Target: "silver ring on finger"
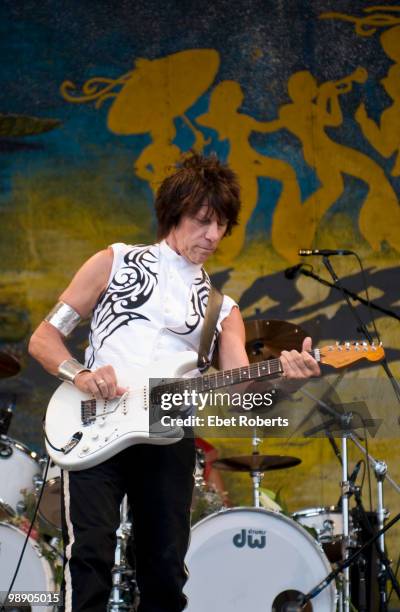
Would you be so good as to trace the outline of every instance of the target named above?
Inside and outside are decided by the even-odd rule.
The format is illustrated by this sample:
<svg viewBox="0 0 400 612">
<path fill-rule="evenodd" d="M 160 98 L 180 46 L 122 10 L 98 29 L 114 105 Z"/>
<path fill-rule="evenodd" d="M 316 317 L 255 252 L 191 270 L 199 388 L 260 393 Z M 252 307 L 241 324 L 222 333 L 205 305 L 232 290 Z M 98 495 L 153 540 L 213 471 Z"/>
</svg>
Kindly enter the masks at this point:
<svg viewBox="0 0 400 612">
<path fill-rule="evenodd" d="M 100 380 L 96 380 L 96 383 L 98 386 L 106 384 L 104 379 L 98 379 Z"/>
</svg>

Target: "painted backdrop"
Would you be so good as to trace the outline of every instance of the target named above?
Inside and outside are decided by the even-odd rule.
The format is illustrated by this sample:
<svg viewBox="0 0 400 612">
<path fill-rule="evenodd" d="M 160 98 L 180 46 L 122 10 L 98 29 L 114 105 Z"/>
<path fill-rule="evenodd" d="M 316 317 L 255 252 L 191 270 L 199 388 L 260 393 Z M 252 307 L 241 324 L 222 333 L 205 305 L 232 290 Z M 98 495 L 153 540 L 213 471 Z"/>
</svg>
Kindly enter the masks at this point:
<svg viewBox="0 0 400 612">
<path fill-rule="evenodd" d="M 298 248 L 340 248 L 356 250 L 363 259 L 371 299 L 399 316 L 400 181 L 400 4 L 389 3 L 378 6 L 356 0 L 273 2 L 269 0 L 218 1 L 213 3 L 141 1 L 2 1 L 1 9 L 2 65 L 0 71 L 0 217 L 1 223 L 0 348 L 15 352 L 24 366 L 19 377 L 0 383 L 3 404 L 12 393 L 18 397 L 10 434 L 38 449 L 42 448 L 40 420 L 54 382 L 26 357 L 28 335 L 48 311 L 75 270 L 90 254 L 113 242 L 152 242 L 155 235 L 154 192 L 186 151 L 216 152 L 234 168 L 241 182 L 243 206 L 240 227 L 226 240 L 210 266 L 216 284 L 239 301 L 244 317 L 285 319 L 300 324 L 319 342 L 361 337 L 340 294 L 302 275 L 288 280 L 282 270 L 298 262 Z M 281 489 L 290 509 L 334 504 L 338 496 L 339 469 L 325 440 L 265 440 L 263 452 L 286 452 L 303 458 L 301 467 L 265 478 L 268 488 Z M 394 375 L 400 374 L 399 321 L 387 314 L 375 310 L 376 322 Z M 397 417 L 390 440 L 380 439 L 370 444 L 374 452 L 388 463 L 392 476 L 400 480 Z M 335 258 L 335 267 L 349 290 L 363 292 L 364 278 L 354 257 Z M 249 484 L 244 477 L 227 480 L 235 503 L 249 503 Z M 250 451 L 249 441 L 218 441 L 224 454 Z M 357 368 L 348 377 L 383 380 L 383 370 Z M 82 325 L 72 342 L 74 352 L 83 349 L 87 329 Z M 387 487 L 387 504 L 393 513 L 400 508 L 399 498 Z M 318 259 L 312 259 L 314 271 L 328 278 Z M 370 314 L 364 306 L 356 306 L 361 317 L 370 322 Z M 400 409 L 393 395 L 390 413 L 400 416 Z M 398 552 L 394 535 L 390 537 L 392 556 Z"/>
</svg>

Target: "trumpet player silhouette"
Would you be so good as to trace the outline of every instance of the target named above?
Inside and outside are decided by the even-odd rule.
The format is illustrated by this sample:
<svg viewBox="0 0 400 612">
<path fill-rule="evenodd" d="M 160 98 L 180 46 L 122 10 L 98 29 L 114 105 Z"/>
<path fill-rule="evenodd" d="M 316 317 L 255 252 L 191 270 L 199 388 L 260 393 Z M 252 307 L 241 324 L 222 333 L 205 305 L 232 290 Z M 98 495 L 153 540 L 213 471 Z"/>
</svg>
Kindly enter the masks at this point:
<svg viewBox="0 0 400 612">
<path fill-rule="evenodd" d="M 376 252 L 381 248 L 381 242 L 385 240 L 393 247 L 400 250 L 400 207 L 395 193 L 382 168 L 365 154 L 355 149 L 332 140 L 326 132 L 326 128 L 339 127 L 344 120 L 338 96 L 348 93 L 352 88 L 354 83 L 364 83 L 368 77 L 365 69 L 359 68 L 340 81 L 324 83 L 318 86 L 316 79 L 309 71 L 300 71 L 293 74 L 288 81 L 288 91 L 291 102 L 281 107 L 279 111 L 279 118 L 265 124 L 263 131 L 274 131 L 286 129 L 300 140 L 305 161 L 314 169 L 321 186 L 302 203 L 294 200 L 283 207 L 279 201 L 273 217 L 272 232 L 272 241 L 275 248 L 282 256 L 289 260 L 296 260 L 300 226 L 302 243 L 311 246 L 319 223 L 323 216 L 344 192 L 344 174 L 363 180 L 368 189 L 363 201 L 358 221 L 361 234 Z"/>
</svg>

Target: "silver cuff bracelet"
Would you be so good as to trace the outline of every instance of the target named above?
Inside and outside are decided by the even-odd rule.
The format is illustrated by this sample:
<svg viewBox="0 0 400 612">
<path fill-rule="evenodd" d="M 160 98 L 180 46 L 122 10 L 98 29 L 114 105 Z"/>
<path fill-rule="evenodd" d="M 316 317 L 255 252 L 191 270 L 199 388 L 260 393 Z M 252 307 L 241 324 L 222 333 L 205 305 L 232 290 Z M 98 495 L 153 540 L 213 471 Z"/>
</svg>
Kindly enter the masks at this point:
<svg viewBox="0 0 400 612">
<path fill-rule="evenodd" d="M 58 302 L 45 318 L 45 320 L 57 329 L 62 335 L 66 337 L 74 330 L 81 320 L 81 316 L 70 306 L 63 302 Z"/>
<path fill-rule="evenodd" d="M 72 358 L 64 361 L 58 366 L 58 378 L 66 382 L 73 384 L 76 376 L 80 373 L 86 371 L 92 371 L 80 363 L 76 359 Z"/>
</svg>

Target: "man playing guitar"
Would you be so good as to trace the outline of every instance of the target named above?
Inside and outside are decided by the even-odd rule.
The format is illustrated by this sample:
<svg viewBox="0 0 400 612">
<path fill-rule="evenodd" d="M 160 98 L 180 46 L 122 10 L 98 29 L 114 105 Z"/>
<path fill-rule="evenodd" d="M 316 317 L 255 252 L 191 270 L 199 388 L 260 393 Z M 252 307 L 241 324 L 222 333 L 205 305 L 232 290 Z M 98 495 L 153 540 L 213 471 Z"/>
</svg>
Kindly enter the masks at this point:
<svg viewBox="0 0 400 612">
<path fill-rule="evenodd" d="M 197 351 L 210 287 L 209 279 L 202 266 L 216 250 L 220 241 L 237 223 L 240 205 L 239 188 L 235 174 L 215 157 L 193 155 L 160 185 L 155 202 L 159 242 L 149 246 L 133 246 L 117 243 L 91 257 L 80 269 L 60 297 L 60 301 L 32 335 L 29 350 L 47 371 L 95 398 L 110 400 L 125 393 L 129 382 L 129 368 L 144 367 L 169 354 L 189 350 Z M 186 579 L 184 560 L 188 545 L 194 462 L 194 440 L 186 437 L 178 442 L 163 447 L 136 443 L 91 468 L 63 472 L 63 535 L 65 550 L 65 612 L 105 612 L 111 587 L 111 569 L 114 563 L 115 533 L 119 523 L 119 507 L 124 495 L 128 495 L 133 517 L 137 579 L 140 592 L 140 612 L 177 612 L 184 609 L 187 600 L 182 592 Z M 230 297 L 224 296 L 215 336 L 218 343 L 220 369 L 247 366 L 244 325 L 238 307 Z M 300 380 L 319 375 L 319 365 L 308 352 L 311 348 L 311 338 L 304 340 L 303 352 L 283 351 L 281 360 L 285 378 Z M 69 352 L 64 342 L 66 336 L 85 318 L 91 318 L 91 330 L 84 364 L 80 364 Z"/>
</svg>

